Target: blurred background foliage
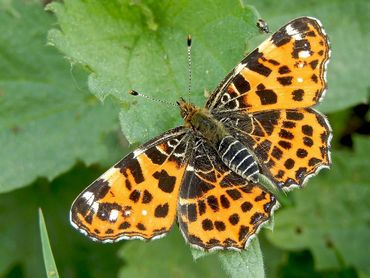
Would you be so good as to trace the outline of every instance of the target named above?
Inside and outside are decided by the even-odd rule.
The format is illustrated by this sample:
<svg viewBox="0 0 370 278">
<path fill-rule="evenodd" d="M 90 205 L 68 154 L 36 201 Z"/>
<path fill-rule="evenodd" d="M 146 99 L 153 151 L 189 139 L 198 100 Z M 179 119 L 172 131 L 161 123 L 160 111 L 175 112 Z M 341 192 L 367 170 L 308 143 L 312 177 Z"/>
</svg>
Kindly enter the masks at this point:
<svg viewBox="0 0 370 278">
<path fill-rule="evenodd" d="M 272 32 L 293 18 L 306 15 L 317 17 L 322 21 L 332 45 L 332 55 L 328 73 L 329 90 L 325 99 L 318 109 L 327 114 L 333 129 L 333 169 L 323 171 L 303 189 L 291 192 L 283 201 L 283 205 L 275 214 L 274 232 L 263 228 L 259 236 L 266 277 L 370 277 L 370 143 L 369 138 L 370 46 L 370 2 L 366 0 L 344 1 L 339 0 L 281 1 L 210 1 L 181 0 L 177 1 L 129 1 L 67 0 L 60 2 L 21 0 L 0 0 L 0 271 L 0 277 L 40 277 L 45 276 L 38 223 L 38 208 L 42 207 L 59 273 L 62 277 L 197 277 L 202 275 L 208 277 L 238 276 L 238 268 L 246 267 L 236 263 L 225 265 L 224 254 L 204 256 L 194 262 L 191 251 L 176 228 L 166 238 L 153 242 L 122 242 L 112 245 L 94 243 L 73 230 L 68 221 L 69 206 L 79 192 L 111 165 L 134 147 L 165 130 L 182 123 L 177 110 L 171 107 L 157 108 L 157 104 L 128 96 L 127 90 L 132 88 L 154 97 L 174 101 L 187 92 L 187 62 L 185 38 L 189 32 L 193 37 L 193 76 L 192 101 L 202 106 L 205 101 L 204 90 L 212 91 L 234 65 L 268 35 L 259 34 L 255 24 L 260 16 L 267 21 Z"/>
</svg>

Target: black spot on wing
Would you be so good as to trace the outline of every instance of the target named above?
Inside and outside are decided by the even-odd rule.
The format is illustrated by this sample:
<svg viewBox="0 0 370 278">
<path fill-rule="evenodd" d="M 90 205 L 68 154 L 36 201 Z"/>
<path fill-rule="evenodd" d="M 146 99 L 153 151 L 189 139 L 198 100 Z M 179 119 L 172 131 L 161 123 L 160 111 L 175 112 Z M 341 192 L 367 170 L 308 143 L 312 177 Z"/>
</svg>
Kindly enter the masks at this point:
<svg viewBox="0 0 370 278">
<path fill-rule="evenodd" d="M 239 241 L 241 241 L 247 236 L 249 231 L 249 227 L 247 226 L 241 225 L 240 227 L 238 237 L 239 235 Z"/>
<path fill-rule="evenodd" d="M 136 190 L 133 190 L 129 196 L 129 199 L 133 201 L 135 203 L 139 200 L 141 193 L 140 195 L 140 191 Z"/>
<path fill-rule="evenodd" d="M 203 230 L 208 231 L 213 230 L 214 226 L 213 228 L 213 224 L 211 220 L 209 219 L 204 219 L 202 222 L 202 226 Z"/>
<path fill-rule="evenodd" d="M 162 205 L 158 205 L 155 210 L 155 214 L 154 212 L 155 217 L 159 218 L 163 218 L 167 216 L 169 209 L 168 203 L 166 203 Z"/>
<path fill-rule="evenodd" d="M 286 114 L 286 118 L 289 120 L 301 120 L 305 117 L 304 116 L 302 113 L 294 111 L 287 111 Z"/>
<path fill-rule="evenodd" d="M 285 129 L 281 129 L 281 132 L 280 130 L 279 135 L 281 138 L 290 140 L 294 138 L 294 135 L 290 132 Z"/>
<path fill-rule="evenodd" d="M 310 136 L 314 135 L 313 134 L 313 128 L 309 125 L 303 125 L 302 127 L 302 131 L 305 135 Z"/>
<path fill-rule="evenodd" d="M 214 222 L 215 228 L 219 231 L 224 231 L 226 228 L 226 224 L 225 226 L 224 222 L 220 221 L 216 221 Z"/>
<path fill-rule="evenodd" d="M 288 66 L 284 65 L 280 67 L 278 71 L 280 75 L 281 74 L 291 73 L 289 72 L 291 72 Z"/>
<path fill-rule="evenodd" d="M 262 105 L 275 104 L 277 101 L 277 96 L 275 92 L 272 90 L 266 89 L 264 90 L 257 90 L 256 93 L 260 99 L 260 101 Z"/>
<path fill-rule="evenodd" d="M 160 172 L 156 171 L 153 175 L 154 178 L 158 179 L 158 186 L 163 192 L 170 193 L 174 190 L 175 182 L 176 182 L 176 178 L 177 177 L 168 175 L 167 171 L 163 170 Z"/>
<path fill-rule="evenodd" d="M 220 200 L 222 207 L 227 209 L 228 208 L 230 207 L 230 203 L 228 199 L 225 195 L 221 195 Z"/>
<path fill-rule="evenodd" d="M 125 221 L 121 223 L 119 227 L 119 229 L 123 230 L 128 229 L 131 225 L 129 222 Z"/>
<path fill-rule="evenodd" d="M 318 64 L 318 60 L 314 60 L 309 63 L 311 67 L 313 70 L 316 69 L 316 68 Z"/>
<path fill-rule="evenodd" d="M 142 201 L 142 203 L 147 204 L 145 203 L 150 203 L 153 198 L 152 194 L 149 191 L 145 190 L 144 191 Z"/>
<path fill-rule="evenodd" d="M 311 147 L 313 144 L 313 140 L 310 138 L 305 136 L 304 138 L 303 136 L 303 141 L 304 145 L 309 146 L 307 147 Z"/>
<path fill-rule="evenodd" d="M 292 146 L 290 142 L 282 140 L 281 139 L 278 143 L 278 145 L 287 150 L 289 150 Z"/>
<path fill-rule="evenodd" d="M 310 159 L 309 162 L 309 166 L 314 166 L 321 163 L 322 161 L 319 159 L 314 157 Z"/>
<path fill-rule="evenodd" d="M 271 69 L 265 66 L 261 63 L 260 64 L 259 59 L 263 57 L 263 54 L 259 52 L 258 53 L 258 49 L 256 49 L 245 58 L 242 62 L 244 64 L 246 64 L 246 67 L 251 70 L 260 74 L 267 77 L 268 76 L 269 76 L 272 71 Z"/>
<path fill-rule="evenodd" d="M 238 223 L 240 219 L 239 215 L 235 213 L 231 215 L 230 214 L 229 221 L 232 225 L 234 225 L 238 224 Z"/>
<path fill-rule="evenodd" d="M 243 203 L 242 202 L 241 208 L 243 212 L 247 212 L 247 211 L 251 210 L 251 209 L 253 206 L 250 202 L 246 201 Z"/>
<path fill-rule="evenodd" d="M 240 192 L 236 189 L 229 189 L 231 190 L 226 190 L 226 192 L 233 200 L 237 200 L 241 198 L 242 197 Z"/>
<path fill-rule="evenodd" d="M 196 205 L 194 204 L 188 204 L 187 207 L 187 216 L 189 220 L 189 222 L 193 222 L 197 220 L 197 212 Z"/>
<path fill-rule="evenodd" d="M 286 76 L 282 77 L 278 77 L 277 80 L 281 85 L 286 86 L 291 85 L 292 83 L 292 81 L 293 77 L 291 76 Z"/>
<path fill-rule="evenodd" d="M 302 101 L 303 99 L 304 94 L 304 90 L 302 89 L 297 89 L 292 92 L 293 98 L 293 100 L 298 101 Z"/>
<path fill-rule="evenodd" d="M 249 91 L 250 89 L 250 85 L 248 81 L 244 79 L 244 78 L 241 74 L 237 74 L 234 78 L 233 80 L 233 84 L 234 84 L 239 93 L 245 93 Z"/>
<path fill-rule="evenodd" d="M 294 167 L 295 163 L 296 162 L 292 159 L 290 158 L 286 160 L 284 164 L 285 168 L 288 169 L 292 169 Z"/>
<path fill-rule="evenodd" d="M 133 176 L 136 184 L 138 184 L 144 181 L 144 179 L 141 168 L 140 164 L 134 156 L 134 155 L 135 154 L 131 153 L 130 154 L 119 162 L 113 167 L 118 168 L 119 168 L 121 173 L 126 177 L 128 176 L 128 170 Z"/>
<path fill-rule="evenodd" d="M 308 31 L 309 31 L 308 21 L 311 21 L 311 19 L 305 18 L 298 18 L 300 19 L 293 20 L 290 24 L 292 28 L 297 30 L 298 32 L 296 33 L 304 33 Z"/>
<path fill-rule="evenodd" d="M 154 147 L 145 151 L 145 155 L 155 164 L 161 165 L 167 159 L 167 155 L 163 154 L 158 148 L 159 147 Z"/>
<path fill-rule="evenodd" d="M 211 195 L 212 196 L 207 197 L 207 203 L 210 208 L 214 211 L 218 211 L 219 210 L 219 206 L 217 198 L 215 196 Z"/>
<path fill-rule="evenodd" d="M 94 192 L 94 199 L 97 200 L 104 198 L 110 189 L 109 182 L 102 179 L 98 179 L 91 184 L 89 188 L 89 191 Z"/>
<path fill-rule="evenodd" d="M 285 29 L 286 28 L 282 28 L 272 35 L 271 39 L 272 43 L 278 47 L 279 47 L 285 44 L 290 42 L 291 38 L 292 37 L 288 35 Z"/>
<path fill-rule="evenodd" d="M 282 157 L 283 153 L 278 147 L 274 146 L 273 151 L 272 149 L 271 155 L 278 160 L 280 160 Z"/>
</svg>

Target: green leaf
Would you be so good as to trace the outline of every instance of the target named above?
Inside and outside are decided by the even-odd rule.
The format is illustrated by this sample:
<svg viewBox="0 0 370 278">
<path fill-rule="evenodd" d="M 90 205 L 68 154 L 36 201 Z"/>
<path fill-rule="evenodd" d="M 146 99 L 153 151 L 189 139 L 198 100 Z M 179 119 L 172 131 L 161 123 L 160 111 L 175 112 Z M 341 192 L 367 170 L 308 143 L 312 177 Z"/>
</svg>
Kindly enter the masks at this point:
<svg viewBox="0 0 370 278">
<path fill-rule="evenodd" d="M 263 258 L 258 239 L 256 237 L 251 240 L 246 250 L 242 251 L 243 252 L 227 251 L 219 252 L 219 258 L 226 273 L 231 277 L 265 277 L 264 267 L 263 262 Z"/>
<path fill-rule="evenodd" d="M 370 256 L 370 250 L 366 247 L 370 241 L 369 225 L 370 213 L 370 171 L 370 165 L 368 157 L 370 150 L 370 142 L 368 138 L 359 137 L 355 139 L 355 152 L 341 151 L 333 154 L 333 164 L 332 169 L 311 180 L 307 187 L 302 190 L 293 192 L 295 199 L 295 206 L 279 210 L 275 217 L 275 228 L 273 233 L 268 233 L 269 239 L 278 247 L 289 250 L 295 250 L 310 249 L 313 255 L 316 269 L 323 270 L 338 268 L 353 267 L 369 275 L 370 267 L 368 260 Z"/>
<path fill-rule="evenodd" d="M 328 35 L 331 44 L 332 52 L 331 59 L 328 68 L 328 89 L 327 94 L 319 109 L 324 112 L 330 112 L 349 107 L 359 103 L 365 103 L 367 100 L 367 91 L 370 86 L 370 82 L 368 77 L 370 70 L 370 57 L 366 46 L 370 45 L 370 36 L 366 35 L 370 33 L 370 24 L 368 19 L 368 15 L 370 10 L 370 2 L 366 0 L 348 1 L 335 0 L 331 1 L 312 0 L 310 1 L 296 1 L 284 0 L 280 1 L 266 0 L 253 0 L 248 3 L 255 5 L 269 25 L 272 32 L 278 29 L 281 25 L 290 20 L 300 16 L 312 16 L 320 19 Z"/>
<path fill-rule="evenodd" d="M 59 276 L 55 262 L 50 244 L 47 230 L 43 214 L 41 208 L 39 208 L 39 223 L 41 242 L 42 246 L 43 256 L 45 267 L 47 277 L 59 277 Z"/>
<path fill-rule="evenodd" d="M 119 256 L 124 260 L 125 264 L 121 269 L 119 273 L 119 277 L 170 277 L 225 277 L 225 274 L 222 270 L 217 260 L 217 257 L 213 254 L 203 257 L 197 261 L 193 261 L 189 246 L 185 242 L 178 229 L 173 229 L 165 238 L 149 242 L 135 241 L 131 241 L 122 246 L 119 252 Z"/>
<path fill-rule="evenodd" d="M 258 30 L 255 25 L 257 19 L 256 12 L 241 1 L 202 1 L 188 0 L 174 1 L 112 1 L 108 3 L 95 0 L 86 1 L 76 0 L 66 0 L 63 4 L 54 2 L 48 6 L 57 16 L 60 30 L 54 29 L 49 32 L 49 42 L 55 45 L 74 62 L 86 65 L 91 71 L 88 84 L 91 91 L 101 99 L 112 94 L 121 100 L 122 108 L 120 119 L 123 132 L 130 142 L 142 142 L 167 129 L 181 123 L 178 109 L 174 107 L 157 108 L 158 104 L 150 103 L 145 99 L 131 96 L 127 94 L 128 89 L 133 89 L 156 98 L 175 102 L 181 96 L 186 97 L 188 85 L 188 69 L 186 41 L 187 35 L 191 34 L 193 38 L 193 84 L 191 101 L 202 106 L 205 102 L 204 89 L 213 90 L 224 77 L 242 58 L 246 50 L 246 41 L 258 34 Z"/>
<path fill-rule="evenodd" d="M 72 201 L 83 189 L 87 185 L 103 171 L 103 169 L 84 168 L 80 165 L 69 172 L 60 176 L 50 183 L 45 180 L 39 180 L 32 185 L 21 189 L 0 195 L 0 251 L 0 277 L 7 277 L 17 268 L 20 273 L 15 277 L 45 277 L 45 270 L 40 242 L 40 235 L 38 213 L 38 208 L 43 207 L 45 220 L 48 224 L 48 229 L 50 240 L 53 244 L 53 255 L 58 264 L 58 271 L 61 277 L 116 277 L 121 263 L 116 254 L 121 244 L 101 244 L 93 242 L 74 229 L 69 222 L 69 211 Z"/>
<path fill-rule="evenodd" d="M 103 105 L 89 94 L 87 90 L 79 88 L 86 76 L 79 70 L 71 70 L 66 62 L 54 48 L 46 46 L 46 38 L 47 28 L 54 23 L 52 16 L 44 11 L 42 5 L 30 3 L 26 4 L 21 1 L 14 1 L 5 8 L 0 10 L 0 158 L 0 167 L 2 171 L 0 178 L 0 192 L 6 192 L 27 185 L 38 177 L 44 177 L 51 179 L 68 170 L 79 160 L 87 164 L 95 163 L 103 158 L 110 156 L 110 163 L 117 158 L 117 148 L 113 147 L 109 139 L 118 127 L 118 121 L 117 112 L 111 102 L 107 100 Z"/>
</svg>

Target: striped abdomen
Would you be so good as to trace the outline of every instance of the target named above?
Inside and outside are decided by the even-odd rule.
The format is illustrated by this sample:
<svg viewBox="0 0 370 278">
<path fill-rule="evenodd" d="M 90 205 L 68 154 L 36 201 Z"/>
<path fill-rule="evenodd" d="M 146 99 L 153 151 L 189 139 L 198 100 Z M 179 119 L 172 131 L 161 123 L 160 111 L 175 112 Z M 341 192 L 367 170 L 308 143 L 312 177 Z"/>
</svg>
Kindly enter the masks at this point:
<svg viewBox="0 0 370 278">
<path fill-rule="evenodd" d="M 258 166 L 253 157 L 245 146 L 233 137 L 229 135 L 225 137 L 218 143 L 217 148 L 218 153 L 225 164 L 232 170 L 236 173 L 245 178 L 254 182 L 258 182 L 258 176 L 259 170 Z"/>
</svg>

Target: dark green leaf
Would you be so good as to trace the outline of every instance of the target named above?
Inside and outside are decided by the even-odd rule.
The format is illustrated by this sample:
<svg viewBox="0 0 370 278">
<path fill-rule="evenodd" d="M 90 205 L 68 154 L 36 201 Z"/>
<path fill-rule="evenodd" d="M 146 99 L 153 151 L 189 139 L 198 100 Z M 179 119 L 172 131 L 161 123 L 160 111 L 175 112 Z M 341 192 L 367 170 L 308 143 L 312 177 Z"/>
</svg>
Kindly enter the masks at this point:
<svg viewBox="0 0 370 278">
<path fill-rule="evenodd" d="M 102 104 L 89 94 L 86 89 L 82 90 L 76 82 L 82 83 L 85 78 L 81 71 L 75 70 L 71 71 L 67 63 L 55 49 L 46 46 L 46 33 L 48 28 L 54 21 L 51 15 L 45 12 L 40 4 L 25 4 L 21 1 L 15 1 L 6 10 L 0 9 L 0 158 L 0 167 L 2 171 L 0 178 L 0 192 L 6 192 L 26 185 L 41 176 L 51 179 L 71 168 L 79 159 L 88 164 L 94 163 L 110 155 L 110 162 L 117 158 L 117 148 L 112 148 L 107 136 L 119 127 L 117 113 L 109 100 Z"/>
<path fill-rule="evenodd" d="M 152 278 L 157 277 L 224 277 L 225 275 L 220 266 L 215 255 L 213 254 L 194 261 L 191 254 L 189 246 L 185 242 L 177 228 L 163 239 L 148 242 L 136 241 L 131 241 L 122 246 L 119 253 L 120 257 L 127 263 L 121 268 L 119 277 L 148 277 Z"/>
</svg>

